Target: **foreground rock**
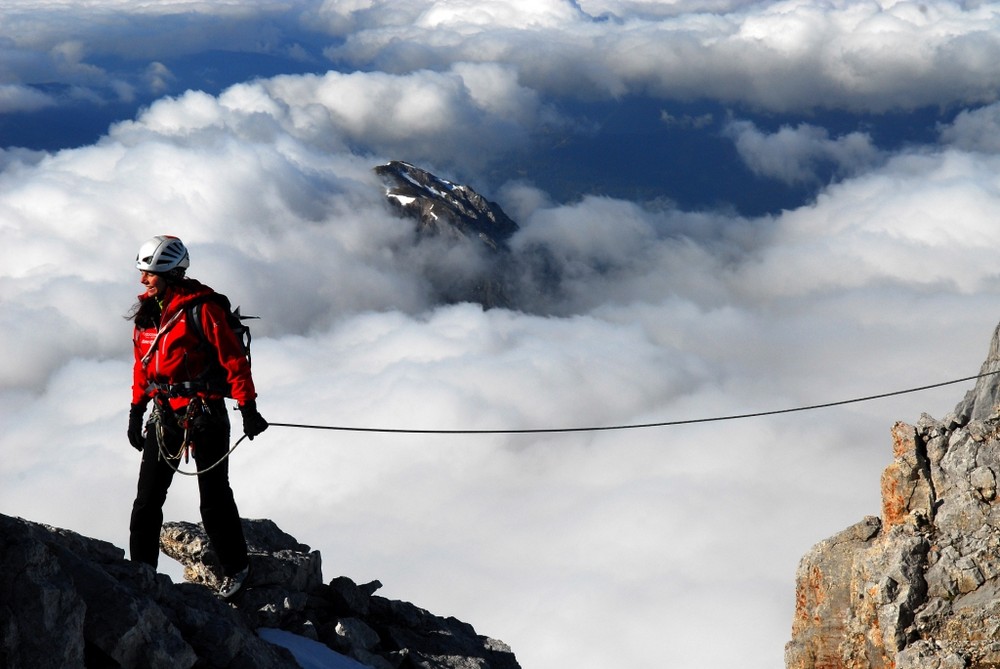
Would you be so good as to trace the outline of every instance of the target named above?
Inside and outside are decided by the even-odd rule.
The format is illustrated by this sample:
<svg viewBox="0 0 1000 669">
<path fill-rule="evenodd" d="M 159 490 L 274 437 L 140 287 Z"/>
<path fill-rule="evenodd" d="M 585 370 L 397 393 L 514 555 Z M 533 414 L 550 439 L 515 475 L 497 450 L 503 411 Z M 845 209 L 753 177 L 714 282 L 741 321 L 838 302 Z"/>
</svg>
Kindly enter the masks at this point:
<svg viewBox="0 0 1000 669">
<path fill-rule="evenodd" d="M 65 530 L 0 515 L 0 665 L 5 668 L 144 667 L 282 668 L 299 666 L 291 652 L 263 640 L 256 631 L 262 628 L 286 630 L 314 640 L 369 667 L 437 669 L 520 669 L 512 652 L 503 643 L 478 635 L 471 626 L 451 618 L 440 618 L 413 605 L 376 596 L 379 582 L 359 586 L 345 576 L 323 583 L 320 556 L 267 520 L 243 521 L 250 546 L 252 576 L 247 589 L 230 604 L 220 601 L 209 588 L 216 582 L 215 561 L 200 524 L 167 523 L 161 536 L 161 548 L 184 564 L 187 583 L 175 584 L 150 568 L 124 560 L 124 552 L 113 545 Z"/>
<path fill-rule="evenodd" d="M 1000 501 L 997 478 L 1000 473 L 1000 375 L 992 374 L 1000 369 L 1000 327 L 993 338 L 980 374 L 985 374 L 950 415 L 939 421 L 925 414 L 915 426 L 897 422 L 891 429 L 894 460 L 882 473 L 882 515 L 870 517 L 815 546 L 800 562 L 796 580 L 796 607 L 791 640 L 785 648 L 786 669 L 994 669 L 1000 666 Z"/>
</svg>

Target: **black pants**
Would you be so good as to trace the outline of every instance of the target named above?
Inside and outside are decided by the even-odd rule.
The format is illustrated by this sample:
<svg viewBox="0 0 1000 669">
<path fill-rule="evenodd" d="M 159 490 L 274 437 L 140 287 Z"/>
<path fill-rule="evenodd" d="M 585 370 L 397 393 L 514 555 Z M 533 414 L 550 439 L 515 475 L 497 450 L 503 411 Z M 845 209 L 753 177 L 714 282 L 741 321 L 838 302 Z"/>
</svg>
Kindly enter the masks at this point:
<svg viewBox="0 0 1000 669">
<path fill-rule="evenodd" d="M 139 474 L 136 498 L 133 505 L 130 524 L 130 555 L 132 560 L 149 564 L 156 568 L 159 555 L 159 539 L 163 518 L 162 507 L 179 461 L 161 459 L 154 425 L 149 424 Z M 206 533 L 226 575 L 234 574 L 248 566 L 247 547 L 238 511 L 228 477 L 228 458 L 208 472 L 197 476 L 200 496 L 200 513 Z M 207 469 L 218 462 L 229 450 L 230 426 L 224 402 L 220 400 L 207 403 L 209 411 L 189 433 L 189 441 L 194 444 L 193 453 L 198 471 Z M 176 429 L 165 430 L 164 440 L 165 450 L 171 455 L 177 455 L 183 441 L 183 431 Z"/>
</svg>

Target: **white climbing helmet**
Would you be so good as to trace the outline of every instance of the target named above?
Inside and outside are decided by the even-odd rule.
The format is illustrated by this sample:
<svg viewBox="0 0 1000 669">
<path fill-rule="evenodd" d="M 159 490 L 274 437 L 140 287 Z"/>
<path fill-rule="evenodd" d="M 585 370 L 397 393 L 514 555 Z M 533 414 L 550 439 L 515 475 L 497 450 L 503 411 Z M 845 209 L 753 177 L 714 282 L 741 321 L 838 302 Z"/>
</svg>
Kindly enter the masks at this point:
<svg viewBox="0 0 1000 669">
<path fill-rule="evenodd" d="M 139 249 L 136 259 L 136 268 L 142 271 L 157 273 L 163 273 L 179 268 L 183 270 L 189 267 L 190 263 L 188 250 L 180 239 L 174 236 L 164 235 L 158 235 L 145 242 Z"/>
</svg>

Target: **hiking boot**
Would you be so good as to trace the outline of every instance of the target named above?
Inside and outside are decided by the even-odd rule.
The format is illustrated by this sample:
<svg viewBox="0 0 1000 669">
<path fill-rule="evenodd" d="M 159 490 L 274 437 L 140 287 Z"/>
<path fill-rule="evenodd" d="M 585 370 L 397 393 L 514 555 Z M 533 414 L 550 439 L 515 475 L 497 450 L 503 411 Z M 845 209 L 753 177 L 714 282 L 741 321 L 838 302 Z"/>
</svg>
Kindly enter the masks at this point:
<svg viewBox="0 0 1000 669">
<path fill-rule="evenodd" d="M 249 571 L 249 567 L 247 567 L 233 575 L 224 577 L 220 586 L 218 594 L 222 599 L 227 600 L 231 598 L 241 590 L 248 577 Z"/>
</svg>

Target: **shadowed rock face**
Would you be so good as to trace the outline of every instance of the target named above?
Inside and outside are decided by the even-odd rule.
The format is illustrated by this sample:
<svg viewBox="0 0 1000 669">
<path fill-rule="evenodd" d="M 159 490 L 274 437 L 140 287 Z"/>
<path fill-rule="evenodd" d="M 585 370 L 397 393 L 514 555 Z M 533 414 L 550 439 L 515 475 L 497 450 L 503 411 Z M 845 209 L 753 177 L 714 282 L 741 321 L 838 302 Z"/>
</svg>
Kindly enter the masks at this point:
<svg viewBox="0 0 1000 669">
<path fill-rule="evenodd" d="M 994 669 L 1000 666 L 1000 503 L 997 496 L 997 477 L 1000 472 L 1000 375 L 990 373 L 1000 370 L 1000 331 L 997 327 L 981 372 L 984 376 L 949 415 L 940 421 L 924 414 L 914 426 L 899 422 L 890 429 L 893 459 L 881 475 L 882 517 L 870 517 L 815 546 L 801 561 L 796 575 L 796 609 L 785 657 L 786 669 Z"/>
<path fill-rule="evenodd" d="M 227 604 L 216 597 L 213 588 L 218 582 L 216 559 L 202 527 L 191 523 L 165 523 L 161 537 L 161 549 L 184 564 L 186 583 L 175 584 L 149 567 L 125 560 L 122 548 L 67 531 L 0 514 L 0 668 L 15 669 L 94 667 L 137 667 L 290 668 L 299 666 L 289 651 L 266 642 L 256 634 L 259 628 L 280 628 L 323 643 L 335 651 L 376 669 L 439 668 L 520 669 L 512 651 L 502 643 L 477 634 L 472 626 L 451 618 L 441 618 L 413 605 L 376 596 L 378 581 L 359 586 L 343 575 L 324 584 L 320 554 L 282 531 L 270 520 L 243 520 L 251 555 L 251 575 L 246 589 Z"/>
<path fill-rule="evenodd" d="M 206 588 L 186 584 L 175 585 L 149 567 L 125 560 L 121 548 L 71 532 L 0 515 L 0 667 L 25 669 L 85 667 L 191 667 L 196 665 L 224 667 L 297 667 L 289 653 L 258 638 L 239 611 L 224 604 Z"/>
</svg>

